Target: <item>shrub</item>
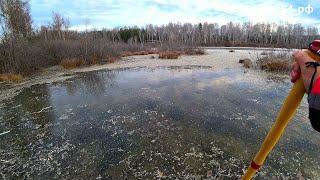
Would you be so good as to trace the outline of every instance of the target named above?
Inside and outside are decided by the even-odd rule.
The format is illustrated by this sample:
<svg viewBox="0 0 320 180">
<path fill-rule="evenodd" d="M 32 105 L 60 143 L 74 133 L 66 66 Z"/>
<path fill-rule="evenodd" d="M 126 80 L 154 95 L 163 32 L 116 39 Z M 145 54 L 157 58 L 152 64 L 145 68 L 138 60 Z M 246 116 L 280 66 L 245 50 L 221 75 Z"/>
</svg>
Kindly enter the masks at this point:
<svg viewBox="0 0 320 180">
<path fill-rule="evenodd" d="M 137 51 L 132 53 L 134 54 L 132 55 L 148 55 L 148 52 L 146 51 Z"/>
<path fill-rule="evenodd" d="M 185 53 L 187 55 L 204 55 L 205 53 L 206 52 L 202 49 L 188 49 L 190 50 L 186 50 Z"/>
<path fill-rule="evenodd" d="M 85 63 L 85 61 L 81 58 L 65 58 L 67 59 L 63 59 L 60 63 L 60 65 L 64 67 L 66 69 L 70 69 L 80 67 L 84 65 Z"/>
<path fill-rule="evenodd" d="M 112 63 L 116 62 L 119 58 L 120 57 L 110 56 L 108 58 L 107 56 L 107 61 L 108 63 Z"/>
<path fill-rule="evenodd" d="M 275 59 L 263 58 L 260 63 L 260 67 L 262 70 L 273 71 L 289 71 L 291 67 L 289 61 L 288 61 L 281 59 Z"/>
<path fill-rule="evenodd" d="M 156 50 L 148 50 L 148 52 L 147 50 L 148 54 L 156 54 L 160 53 Z"/>
<path fill-rule="evenodd" d="M 229 50 L 229 52 L 235 52 L 235 50 Z"/>
<path fill-rule="evenodd" d="M 180 52 L 176 51 L 167 51 L 159 53 L 159 58 L 162 59 L 178 59 L 181 54 Z"/>
<path fill-rule="evenodd" d="M 89 64 L 97 64 L 101 62 L 102 61 L 102 57 L 95 55 L 93 56 L 91 56 Z"/>
<path fill-rule="evenodd" d="M 154 51 L 133 51 L 135 52 L 124 51 L 121 55 L 121 57 L 135 56 L 142 55 L 154 54 Z"/>
<path fill-rule="evenodd" d="M 121 57 L 124 57 L 133 56 L 133 53 L 132 52 L 124 51 L 126 52 L 122 52 Z"/>
<path fill-rule="evenodd" d="M 19 82 L 23 80 L 23 76 L 19 74 L 0 74 L 0 81 L 8 81 L 15 82 Z"/>
<path fill-rule="evenodd" d="M 270 71 L 285 72 L 290 71 L 291 67 L 291 58 L 290 53 L 283 52 L 279 53 L 271 52 L 273 53 L 268 53 L 268 55 L 257 60 L 257 65 L 263 70 Z"/>
</svg>

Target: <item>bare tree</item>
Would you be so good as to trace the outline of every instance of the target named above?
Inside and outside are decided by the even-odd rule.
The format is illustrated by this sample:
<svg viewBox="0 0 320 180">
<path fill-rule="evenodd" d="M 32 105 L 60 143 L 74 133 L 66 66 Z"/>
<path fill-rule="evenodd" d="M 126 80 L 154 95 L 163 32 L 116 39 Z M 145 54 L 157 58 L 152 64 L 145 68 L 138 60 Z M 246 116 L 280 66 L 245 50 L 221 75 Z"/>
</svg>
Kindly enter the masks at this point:
<svg viewBox="0 0 320 180">
<path fill-rule="evenodd" d="M 22 62 L 24 57 L 26 57 L 26 47 L 25 49 L 27 38 L 32 35 L 32 22 L 29 8 L 28 1 L 16 0 L 0 0 L 0 21 L 2 29 L 2 42 L 0 63 L 1 63 L 0 69 L 0 73 L 4 71 L 13 71 L 16 69 L 22 69 L 28 65 Z"/>
<path fill-rule="evenodd" d="M 57 34 L 57 38 L 60 39 L 65 40 L 65 31 L 66 33 L 69 27 L 70 23 L 69 19 L 64 17 L 58 13 L 54 12 L 53 11 L 52 20 L 53 21 L 51 27 L 53 31 L 53 32 Z"/>
<path fill-rule="evenodd" d="M 32 33 L 32 22 L 29 8 L 28 1 L 16 0 L 0 0 L 0 21 L 4 35 L 18 35 L 26 37 Z"/>
</svg>

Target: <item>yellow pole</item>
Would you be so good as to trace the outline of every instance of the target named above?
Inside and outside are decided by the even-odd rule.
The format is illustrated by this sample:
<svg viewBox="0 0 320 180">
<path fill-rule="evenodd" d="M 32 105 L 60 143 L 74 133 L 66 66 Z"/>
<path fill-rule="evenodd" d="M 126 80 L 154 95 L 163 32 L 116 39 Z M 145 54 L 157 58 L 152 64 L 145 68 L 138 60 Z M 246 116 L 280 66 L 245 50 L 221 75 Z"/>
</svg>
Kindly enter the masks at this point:
<svg viewBox="0 0 320 180">
<path fill-rule="evenodd" d="M 286 99 L 277 117 L 275 122 L 264 141 L 259 151 L 256 155 L 251 164 L 249 168 L 242 178 L 242 180 L 250 180 L 255 174 L 258 170 L 263 164 L 266 158 L 271 151 L 279 140 L 285 129 L 294 116 L 297 109 L 306 91 L 305 90 L 303 82 L 301 78 L 293 85 L 293 87 Z M 312 52 L 305 50 L 304 52 L 312 59 L 320 61 L 320 57 L 316 56 Z"/>
</svg>

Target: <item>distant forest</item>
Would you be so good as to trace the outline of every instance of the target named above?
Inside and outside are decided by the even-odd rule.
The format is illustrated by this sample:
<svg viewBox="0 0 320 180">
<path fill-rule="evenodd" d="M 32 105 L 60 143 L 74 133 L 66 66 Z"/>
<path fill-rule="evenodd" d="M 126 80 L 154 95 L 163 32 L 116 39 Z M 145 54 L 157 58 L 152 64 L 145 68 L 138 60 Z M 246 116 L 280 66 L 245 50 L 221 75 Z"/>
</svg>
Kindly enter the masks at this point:
<svg viewBox="0 0 320 180">
<path fill-rule="evenodd" d="M 157 41 L 161 42 L 174 43 L 174 42 L 183 44 L 201 46 L 239 46 L 262 47 L 297 48 L 303 48 L 307 46 L 309 42 L 319 37 L 318 27 L 305 27 L 300 24 L 291 24 L 287 23 L 283 24 L 267 23 L 258 23 L 254 24 L 250 22 L 240 23 L 236 23 L 230 22 L 225 25 L 220 26 L 219 24 L 215 23 L 214 24 L 205 22 L 194 25 L 189 23 L 182 24 L 180 23 L 170 23 L 166 25 L 158 26 L 152 24 L 141 28 L 133 27 L 114 28 L 112 31 L 108 30 L 98 31 L 99 33 L 107 35 L 111 33 L 114 40 L 128 42 L 129 40 L 137 42 L 145 41 L 143 42 Z"/>
<path fill-rule="evenodd" d="M 151 49 L 156 49 L 159 51 L 165 51 L 188 47 L 207 46 L 240 46 L 263 47 L 304 48 L 313 40 L 319 38 L 319 30 L 315 27 L 306 27 L 300 24 L 293 24 L 285 23 L 281 24 L 267 23 L 258 23 L 254 24 L 249 22 L 241 23 L 235 23 L 231 22 L 224 25 L 220 25 L 216 23 L 183 24 L 179 23 L 170 23 L 166 25 L 147 25 L 144 27 L 122 27 L 111 29 L 76 31 L 70 30 L 70 19 L 62 16 L 58 13 L 52 12 L 52 21 L 45 25 L 35 29 L 30 12 L 30 7 L 28 1 L 18 0 L 0 0 L 0 22 L 1 26 L 0 59 L 0 73 L 8 73 L 31 74 L 41 68 L 59 64 L 62 60 L 74 58 L 82 59 L 85 64 L 90 64 L 111 61 L 115 57 L 120 57 L 121 53 L 127 51 L 141 51 Z"/>
</svg>

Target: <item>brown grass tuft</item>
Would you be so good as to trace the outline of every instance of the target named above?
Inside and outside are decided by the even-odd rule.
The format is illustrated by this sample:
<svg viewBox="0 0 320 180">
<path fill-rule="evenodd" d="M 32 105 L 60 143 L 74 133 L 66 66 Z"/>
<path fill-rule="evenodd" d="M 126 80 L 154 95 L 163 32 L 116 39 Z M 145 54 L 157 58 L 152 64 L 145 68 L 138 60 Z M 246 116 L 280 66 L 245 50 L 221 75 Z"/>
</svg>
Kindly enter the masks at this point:
<svg viewBox="0 0 320 180">
<path fill-rule="evenodd" d="M 146 51 L 136 51 L 138 52 L 133 52 L 133 55 L 148 55 L 148 52 Z"/>
<path fill-rule="evenodd" d="M 64 67 L 66 69 L 71 69 L 83 66 L 85 63 L 84 59 L 80 58 L 65 58 L 67 59 L 63 59 L 60 63 L 60 65 Z"/>
<path fill-rule="evenodd" d="M 186 50 L 185 53 L 187 55 L 204 55 L 205 53 L 206 52 L 202 49 L 189 49 L 191 50 Z"/>
<path fill-rule="evenodd" d="M 117 61 L 118 59 L 119 61 L 119 58 L 114 56 L 111 56 L 107 57 L 107 62 L 109 63 L 113 63 Z"/>
<path fill-rule="evenodd" d="M 100 56 L 96 55 L 92 56 L 90 58 L 90 64 L 97 64 L 101 62 L 102 58 Z"/>
<path fill-rule="evenodd" d="M 15 82 L 19 82 L 23 80 L 23 76 L 19 74 L 0 74 L 0 81 L 6 81 Z"/>
<path fill-rule="evenodd" d="M 154 51 L 136 51 L 134 52 L 126 51 L 122 53 L 121 56 L 122 57 L 134 56 L 143 55 L 153 54 L 156 52 Z"/>
<path fill-rule="evenodd" d="M 155 50 L 148 50 L 146 51 L 136 51 L 132 52 L 130 51 L 126 51 L 122 52 L 121 57 L 135 56 L 142 55 L 156 54 L 159 52 Z"/>
<path fill-rule="evenodd" d="M 258 58 L 257 63 L 258 66 L 263 70 L 277 72 L 286 72 L 290 71 L 291 67 L 292 60 L 291 53 L 289 52 L 272 52 L 268 53 L 265 53 L 268 55 Z"/>
<path fill-rule="evenodd" d="M 283 72 L 290 71 L 291 68 L 290 61 L 282 59 L 272 59 L 265 57 L 267 58 L 263 58 L 258 62 L 260 66 L 260 67 L 262 70 L 273 71 Z"/>
<path fill-rule="evenodd" d="M 122 52 L 121 57 L 124 57 L 133 56 L 133 53 L 128 51 L 124 51 L 126 52 Z"/>
<path fill-rule="evenodd" d="M 178 59 L 181 54 L 181 52 L 175 51 L 167 51 L 159 53 L 159 58 L 162 59 Z"/>
<path fill-rule="evenodd" d="M 156 54 L 160 53 L 156 50 L 148 50 L 148 52 L 147 50 L 148 54 Z"/>
</svg>

